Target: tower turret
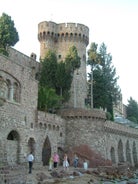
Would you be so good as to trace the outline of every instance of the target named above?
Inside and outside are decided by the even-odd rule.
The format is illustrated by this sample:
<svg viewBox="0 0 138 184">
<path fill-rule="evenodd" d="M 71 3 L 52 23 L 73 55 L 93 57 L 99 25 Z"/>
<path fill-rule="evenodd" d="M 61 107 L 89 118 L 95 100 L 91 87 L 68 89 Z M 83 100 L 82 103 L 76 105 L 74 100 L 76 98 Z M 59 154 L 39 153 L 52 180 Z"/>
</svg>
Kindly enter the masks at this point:
<svg viewBox="0 0 138 184">
<path fill-rule="evenodd" d="M 45 56 L 46 52 L 50 49 L 55 51 L 57 55 L 58 61 L 64 60 L 71 46 L 75 46 L 81 59 L 81 65 L 78 71 L 75 71 L 72 84 L 71 91 L 71 98 L 69 104 L 70 107 L 81 108 L 85 108 L 85 98 L 87 97 L 86 74 L 86 48 L 89 42 L 89 28 L 86 26 L 82 24 L 70 23 L 63 23 L 57 24 L 53 22 L 49 22 L 45 21 L 38 24 L 38 39 L 40 43 L 40 57 L 43 59 Z"/>
</svg>

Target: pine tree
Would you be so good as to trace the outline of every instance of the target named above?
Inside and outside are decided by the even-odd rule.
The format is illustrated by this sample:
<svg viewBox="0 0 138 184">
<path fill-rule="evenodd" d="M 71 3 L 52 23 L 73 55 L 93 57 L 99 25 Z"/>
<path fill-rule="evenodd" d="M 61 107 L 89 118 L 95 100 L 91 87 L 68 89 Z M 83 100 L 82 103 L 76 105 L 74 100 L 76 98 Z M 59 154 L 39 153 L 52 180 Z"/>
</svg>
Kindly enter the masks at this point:
<svg viewBox="0 0 138 184">
<path fill-rule="evenodd" d="M 134 122 L 137 123 L 138 123 L 138 104 L 131 96 L 129 100 L 128 99 L 127 112 L 127 119 L 129 119 L 129 120 Z"/>
<path fill-rule="evenodd" d="M 14 25 L 14 21 L 10 19 L 12 18 L 11 17 L 4 13 L 3 13 L 1 17 L 0 18 L 0 53 L 4 53 L 3 54 L 8 56 L 8 52 L 6 51 L 6 47 L 9 46 L 14 46 L 19 40 L 19 38 L 18 33 Z"/>
<path fill-rule="evenodd" d="M 116 77 L 116 70 L 114 66 L 112 64 L 112 58 L 111 54 L 107 53 L 106 47 L 104 43 L 102 43 L 98 51 L 97 47 L 96 46 L 95 54 L 95 58 L 97 58 L 97 60 L 95 59 L 93 63 L 93 100 L 94 98 L 93 102 L 94 108 L 98 108 L 102 107 L 103 109 L 107 109 L 108 113 L 109 111 L 110 113 L 113 121 L 113 105 L 116 104 L 117 104 L 118 100 L 122 100 L 120 98 L 121 95 L 120 94 L 121 92 L 119 87 L 117 84 L 118 77 Z M 92 67 L 90 62 L 87 63 Z M 92 50 L 90 49 L 88 52 L 89 52 Z M 91 73 L 88 75 L 91 76 Z"/>
</svg>

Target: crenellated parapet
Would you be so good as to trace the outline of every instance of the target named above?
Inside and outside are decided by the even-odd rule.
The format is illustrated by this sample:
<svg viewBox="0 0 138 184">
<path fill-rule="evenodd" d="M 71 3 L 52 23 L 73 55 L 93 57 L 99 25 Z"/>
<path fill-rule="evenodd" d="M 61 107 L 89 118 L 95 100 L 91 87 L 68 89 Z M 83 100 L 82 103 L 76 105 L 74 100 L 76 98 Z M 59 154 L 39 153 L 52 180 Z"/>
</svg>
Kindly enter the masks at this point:
<svg viewBox="0 0 138 184">
<path fill-rule="evenodd" d="M 61 117 L 68 120 L 72 119 L 76 120 L 74 119 L 85 119 L 86 121 L 89 120 L 100 120 L 102 122 L 106 121 L 106 116 L 105 112 L 98 109 L 88 110 L 83 109 L 79 108 L 75 108 L 77 109 L 65 109 L 60 111 L 60 113 Z"/>
<path fill-rule="evenodd" d="M 128 127 L 125 125 L 117 123 L 110 121 L 106 121 L 104 124 L 104 128 L 105 132 L 113 133 L 118 135 L 122 135 L 120 136 L 124 135 L 129 137 L 138 138 L 138 133 L 137 129 L 129 127 Z"/>
<path fill-rule="evenodd" d="M 85 43 L 86 47 L 88 45 L 89 41 L 89 28 L 86 26 L 82 24 L 70 23 L 63 23 L 57 24 L 53 22 L 49 22 L 45 21 L 40 23 L 39 22 L 38 29 L 38 40 L 41 41 L 39 42 L 44 41 L 49 38 L 51 40 L 55 42 L 62 41 L 62 40 L 75 41 L 75 40 L 78 41 Z"/>
</svg>

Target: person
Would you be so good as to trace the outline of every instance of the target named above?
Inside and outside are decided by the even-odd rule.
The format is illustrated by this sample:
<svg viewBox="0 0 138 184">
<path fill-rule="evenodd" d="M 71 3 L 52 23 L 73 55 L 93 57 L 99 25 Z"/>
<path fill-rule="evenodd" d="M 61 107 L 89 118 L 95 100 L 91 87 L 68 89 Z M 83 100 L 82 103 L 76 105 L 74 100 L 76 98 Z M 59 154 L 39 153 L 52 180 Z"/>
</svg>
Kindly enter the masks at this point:
<svg viewBox="0 0 138 184">
<path fill-rule="evenodd" d="M 53 165 L 55 169 L 56 167 L 56 170 L 59 162 L 59 155 L 55 152 L 54 151 L 53 160 Z"/>
<path fill-rule="evenodd" d="M 67 154 L 65 154 L 64 157 L 63 162 L 63 166 L 64 170 L 68 170 L 69 164 Z"/>
<path fill-rule="evenodd" d="M 32 169 L 34 158 L 33 154 L 32 153 L 31 151 L 27 158 L 29 165 L 29 173 L 31 174 L 32 173 Z"/>
<path fill-rule="evenodd" d="M 52 171 L 53 164 L 53 160 L 52 155 L 49 160 L 49 171 Z"/>
<path fill-rule="evenodd" d="M 86 160 L 85 158 L 83 164 L 84 170 L 87 170 L 88 168 L 88 164 Z"/>
<path fill-rule="evenodd" d="M 74 159 L 73 164 L 76 169 L 78 166 L 78 161 L 79 159 L 76 153 L 74 156 Z"/>
</svg>

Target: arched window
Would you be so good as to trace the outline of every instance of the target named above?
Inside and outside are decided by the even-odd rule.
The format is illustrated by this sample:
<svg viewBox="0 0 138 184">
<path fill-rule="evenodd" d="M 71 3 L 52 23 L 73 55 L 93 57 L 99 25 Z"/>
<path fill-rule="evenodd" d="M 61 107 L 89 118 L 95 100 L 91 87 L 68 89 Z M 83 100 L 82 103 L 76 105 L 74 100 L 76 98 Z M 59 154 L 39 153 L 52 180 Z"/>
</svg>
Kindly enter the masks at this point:
<svg viewBox="0 0 138 184">
<path fill-rule="evenodd" d="M 123 149 L 123 144 L 121 140 L 120 140 L 118 144 L 118 158 L 119 162 L 124 162 Z"/>
<path fill-rule="evenodd" d="M 14 130 L 13 130 L 8 134 L 7 139 L 8 140 L 14 140 L 18 141 L 19 139 L 19 134 Z"/>
<path fill-rule="evenodd" d="M 112 163 L 116 163 L 115 156 L 115 151 L 114 146 L 113 148 L 112 146 L 110 151 Z"/>
</svg>

